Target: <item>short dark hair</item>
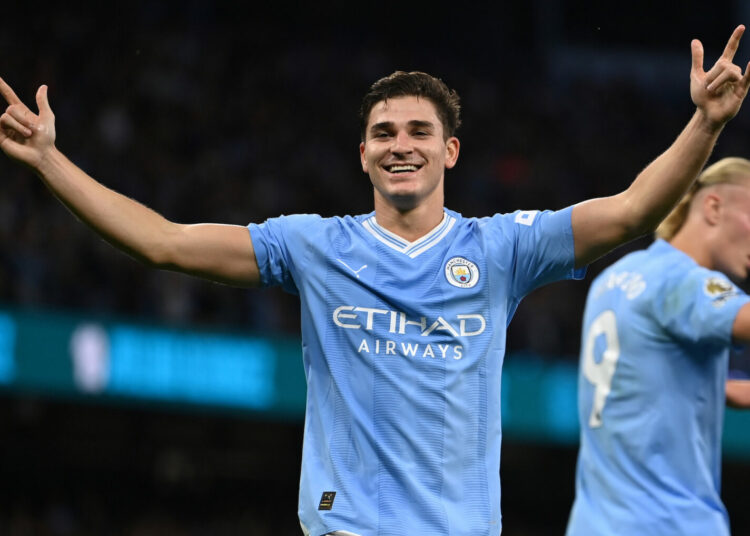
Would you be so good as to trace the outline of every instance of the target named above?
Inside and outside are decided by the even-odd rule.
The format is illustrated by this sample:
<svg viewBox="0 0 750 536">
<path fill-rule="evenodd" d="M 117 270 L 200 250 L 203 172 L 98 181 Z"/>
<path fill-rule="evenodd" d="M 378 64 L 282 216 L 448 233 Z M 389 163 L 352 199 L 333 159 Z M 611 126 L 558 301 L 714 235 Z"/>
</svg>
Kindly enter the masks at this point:
<svg viewBox="0 0 750 536">
<path fill-rule="evenodd" d="M 372 108 L 379 102 L 392 98 L 412 96 L 423 97 L 429 100 L 435 105 L 438 117 L 442 123 L 445 138 L 453 136 L 461 124 L 460 115 L 460 100 L 456 91 L 449 89 L 443 81 L 426 73 L 417 71 L 408 72 L 402 71 L 397 71 L 376 81 L 365 95 L 360 108 L 360 118 L 361 140 L 365 141 L 367 125 Z"/>
</svg>

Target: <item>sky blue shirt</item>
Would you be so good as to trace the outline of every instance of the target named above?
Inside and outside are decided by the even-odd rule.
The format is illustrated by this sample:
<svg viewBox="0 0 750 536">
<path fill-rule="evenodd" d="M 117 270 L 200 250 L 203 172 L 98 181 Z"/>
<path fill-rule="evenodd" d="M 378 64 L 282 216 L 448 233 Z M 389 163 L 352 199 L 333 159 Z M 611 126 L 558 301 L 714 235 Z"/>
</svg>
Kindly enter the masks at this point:
<svg viewBox="0 0 750 536">
<path fill-rule="evenodd" d="M 627 255 L 597 277 L 590 288 L 584 316 L 579 379 L 579 412 L 581 439 L 576 480 L 576 497 L 569 521 L 567 536 L 613 535 L 664 536 L 720 536 L 729 534 L 728 516 L 720 498 L 721 437 L 725 402 L 725 391 L 732 326 L 739 309 L 750 299 L 721 273 L 698 266 L 690 257 L 659 239 L 650 248 Z"/>
<path fill-rule="evenodd" d="M 574 255 L 570 208 L 556 212 L 522 211 L 475 220 L 446 209 L 441 223 L 423 238 L 411 243 L 379 226 L 373 214 L 340 218 L 300 215 L 277 218 L 249 226 L 263 285 L 279 285 L 300 296 L 303 358 L 307 381 L 307 402 L 298 516 L 304 528 L 315 536 L 342 529 L 364 536 L 492 536 L 500 534 L 500 378 L 505 348 L 506 328 L 521 298 L 536 287 L 558 279 L 574 277 Z"/>
</svg>

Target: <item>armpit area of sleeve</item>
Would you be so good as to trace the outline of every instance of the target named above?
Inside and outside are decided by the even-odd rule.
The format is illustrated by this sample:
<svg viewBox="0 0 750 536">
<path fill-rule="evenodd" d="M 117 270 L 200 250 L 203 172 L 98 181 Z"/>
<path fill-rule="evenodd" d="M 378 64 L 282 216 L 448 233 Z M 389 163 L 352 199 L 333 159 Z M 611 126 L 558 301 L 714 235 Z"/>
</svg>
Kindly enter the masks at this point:
<svg viewBox="0 0 750 536">
<path fill-rule="evenodd" d="M 263 233 L 258 224 L 251 223 L 247 226 L 251 239 L 255 256 L 259 271 L 261 283 L 261 287 L 267 287 L 272 285 L 269 275 L 270 271 L 269 262 L 269 256 L 268 247 Z"/>
<path fill-rule="evenodd" d="M 570 206 L 557 212 L 554 216 L 559 217 L 564 217 L 566 224 L 564 228 L 564 240 L 569 252 L 571 265 L 571 269 L 567 279 L 580 280 L 584 279 L 587 272 L 588 265 L 577 268 L 575 268 L 576 259 L 575 258 L 575 244 L 572 223 L 572 214 L 573 206 Z"/>
</svg>

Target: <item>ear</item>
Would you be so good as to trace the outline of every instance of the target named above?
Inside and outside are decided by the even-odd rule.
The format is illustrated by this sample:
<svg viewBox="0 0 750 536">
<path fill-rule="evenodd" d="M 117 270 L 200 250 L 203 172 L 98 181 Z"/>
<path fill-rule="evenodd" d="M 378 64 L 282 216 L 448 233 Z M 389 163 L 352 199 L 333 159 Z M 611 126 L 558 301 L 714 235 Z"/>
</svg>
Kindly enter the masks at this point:
<svg viewBox="0 0 750 536">
<path fill-rule="evenodd" d="M 719 224 L 722 207 L 722 200 L 720 196 L 713 192 L 707 192 L 702 202 L 702 211 L 704 220 L 711 226 L 715 226 Z"/>
<path fill-rule="evenodd" d="M 450 137 L 446 142 L 446 150 L 445 167 L 449 169 L 453 168 L 456 164 L 459 155 L 460 147 L 460 143 L 457 137 Z"/>
<path fill-rule="evenodd" d="M 361 142 L 359 147 L 361 164 L 363 172 L 368 173 L 368 166 L 365 157 L 365 143 Z"/>
</svg>

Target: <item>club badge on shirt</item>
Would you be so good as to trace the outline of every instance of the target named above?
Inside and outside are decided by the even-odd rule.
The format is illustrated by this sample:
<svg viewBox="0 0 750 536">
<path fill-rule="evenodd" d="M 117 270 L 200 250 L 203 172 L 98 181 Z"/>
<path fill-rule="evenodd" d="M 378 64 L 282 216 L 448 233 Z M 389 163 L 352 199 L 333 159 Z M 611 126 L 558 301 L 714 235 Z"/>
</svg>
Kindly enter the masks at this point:
<svg viewBox="0 0 750 536">
<path fill-rule="evenodd" d="M 445 264 L 445 272 L 446 278 L 451 285 L 461 288 L 472 288 L 478 283 L 479 277 L 479 271 L 476 264 L 462 257 L 453 257 Z"/>
</svg>

